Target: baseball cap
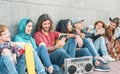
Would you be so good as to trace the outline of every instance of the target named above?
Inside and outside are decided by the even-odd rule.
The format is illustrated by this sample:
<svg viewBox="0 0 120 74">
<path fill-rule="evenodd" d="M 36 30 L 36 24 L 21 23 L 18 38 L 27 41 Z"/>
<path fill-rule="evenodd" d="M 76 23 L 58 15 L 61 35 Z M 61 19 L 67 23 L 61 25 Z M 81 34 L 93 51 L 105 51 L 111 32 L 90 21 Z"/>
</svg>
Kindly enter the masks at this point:
<svg viewBox="0 0 120 74">
<path fill-rule="evenodd" d="M 109 20 L 117 24 L 118 27 L 120 19 L 117 17 L 113 18 L 113 20 L 110 16 Z"/>
<path fill-rule="evenodd" d="M 74 24 L 79 23 L 84 21 L 84 19 L 82 18 L 75 18 L 71 20 L 71 24 L 74 26 Z"/>
</svg>

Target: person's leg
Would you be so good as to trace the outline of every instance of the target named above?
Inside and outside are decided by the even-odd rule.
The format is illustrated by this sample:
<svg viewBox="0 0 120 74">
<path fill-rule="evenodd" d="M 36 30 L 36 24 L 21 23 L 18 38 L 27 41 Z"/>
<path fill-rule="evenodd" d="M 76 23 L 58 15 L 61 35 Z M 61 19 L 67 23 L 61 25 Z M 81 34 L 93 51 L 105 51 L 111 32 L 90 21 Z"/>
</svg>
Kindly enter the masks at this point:
<svg viewBox="0 0 120 74">
<path fill-rule="evenodd" d="M 105 38 L 102 36 L 98 38 L 94 41 L 94 45 L 97 51 L 98 50 L 100 49 L 103 56 L 104 55 L 108 55 L 107 49 L 105 41 Z"/>
<path fill-rule="evenodd" d="M 0 56 L 0 74 L 7 74 L 7 70 L 4 65 L 2 60 L 4 60 L 2 58 L 4 57 Z"/>
<path fill-rule="evenodd" d="M 3 66 L 1 67 L 2 71 L 1 74 L 18 74 L 18 73 L 13 62 L 12 57 L 11 55 L 2 55 L 0 61 L 2 62 L 0 64 Z"/>
<path fill-rule="evenodd" d="M 58 66 L 62 66 L 64 64 L 64 60 L 65 58 L 69 58 L 72 57 L 68 55 L 64 49 L 60 48 L 58 49 L 57 49 L 53 52 L 50 54 L 50 58 L 52 63 L 58 65 Z"/>
<path fill-rule="evenodd" d="M 95 68 L 95 70 L 100 71 L 109 71 L 110 70 L 109 67 L 108 67 L 104 65 L 100 63 L 102 62 L 100 62 L 95 58 L 93 56 L 92 61 L 93 59 L 93 64 Z M 83 48 L 79 50 L 78 50 L 76 55 L 78 56 L 76 57 L 83 56 L 92 56 L 88 49 L 87 48 Z"/>
<path fill-rule="evenodd" d="M 76 53 L 76 57 L 80 57 L 89 56 L 93 57 L 87 48 L 80 48 L 80 50 L 77 50 Z M 93 65 L 96 61 L 96 59 L 95 58 L 91 58 L 93 59 Z"/>
<path fill-rule="evenodd" d="M 41 45 L 39 47 L 38 46 L 36 50 L 38 55 L 39 56 L 46 67 L 49 68 L 51 68 L 51 65 L 54 69 L 54 71 L 60 71 L 60 70 L 59 66 L 55 65 L 52 65 L 51 63 L 50 56 L 46 47 L 47 46 Z M 51 70 L 52 69 L 50 69 L 50 70 Z"/>
<path fill-rule="evenodd" d="M 25 54 L 24 54 L 18 58 L 17 57 L 17 61 L 16 68 L 19 74 L 25 74 L 26 69 L 26 65 Z"/>
<path fill-rule="evenodd" d="M 43 45 L 42 45 L 36 48 L 38 49 L 36 49 L 38 56 L 39 56 L 46 67 L 52 66 L 50 59 L 50 58 L 47 48 Z"/>
<path fill-rule="evenodd" d="M 81 48 L 78 50 L 76 50 L 76 57 L 80 57 L 87 56 L 92 56 L 88 49 L 86 48 Z"/>
<path fill-rule="evenodd" d="M 106 45 L 105 40 L 106 39 L 102 36 L 100 37 L 99 38 L 95 40 L 94 44 L 95 48 L 99 51 L 98 52 L 100 51 L 102 55 L 103 59 L 109 62 L 115 61 L 115 59 L 114 59 L 108 54 Z"/>
<path fill-rule="evenodd" d="M 17 61 L 16 68 L 19 74 L 25 74 L 25 72 L 27 68 L 26 67 L 26 63 L 25 54 L 24 54 L 18 58 Z M 47 73 L 44 73 L 45 71 L 43 66 L 40 60 L 35 52 L 33 52 L 34 56 L 35 68 L 37 72 L 37 74 L 41 73 L 45 74 Z"/>
<path fill-rule="evenodd" d="M 94 46 L 93 41 L 89 38 L 84 38 L 83 41 L 84 42 L 83 47 L 89 48 L 88 49 L 93 56 L 93 57 L 98 56 L 100 55 L 98 53 Z"/>
<path fill-rule="evenodd" d="M 84 42 L 83 46 L 87 48 L 88 48 L 88 49 L 93 56 L 94 57 L 99 60 L 104 61 L 102 62 L 108 63 L 101 57 L 100 56 L 95 48 L 95 47 L 92 40 L 89 38 L 84 38 L 83 41 Z"/>
<path fill-rule="evenodd" d="M 63 74 L 62 71 L 61 71 L 59 66 L 54 64 L 52 65 L 54 68 L 54 70 L 52 74 Z"/>
<path fill-rule="evenodd" d="M 38 56 L 36 51 L 33 52 L 34 57 L 35 67 L 37 74 L 46 74 L 45 69 L 41 61 Z"/>
<path fill-rule="evenodd" d="M 76 39 L 72 38 L 69 38 L 66 43 L 64 47 L 62 48 L 66 50 L 65 51 L 72 57 L 75 57 L 76 49 Z"/>
</svg>

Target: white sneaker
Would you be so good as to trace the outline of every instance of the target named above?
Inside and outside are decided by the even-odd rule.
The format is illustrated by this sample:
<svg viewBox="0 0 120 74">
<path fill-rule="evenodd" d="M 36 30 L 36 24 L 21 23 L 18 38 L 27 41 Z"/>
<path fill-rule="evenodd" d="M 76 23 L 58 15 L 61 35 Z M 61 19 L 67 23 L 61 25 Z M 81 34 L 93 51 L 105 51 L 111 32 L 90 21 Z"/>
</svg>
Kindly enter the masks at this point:
<svg viewBox="0 0 120 74">
<path fill-rule="evenodd" d="M 96 59 L 101 61 L 105 63 L 109 63 L 101 57 L 96 57 Z"/>
<path fill-rule="evenodd" d="M 108 62 L 114 62 L 116 60 L 114 59 L 109 55 L 104 55 L 106 56 L 102 56 L 103 59 Z"/>
</svg>

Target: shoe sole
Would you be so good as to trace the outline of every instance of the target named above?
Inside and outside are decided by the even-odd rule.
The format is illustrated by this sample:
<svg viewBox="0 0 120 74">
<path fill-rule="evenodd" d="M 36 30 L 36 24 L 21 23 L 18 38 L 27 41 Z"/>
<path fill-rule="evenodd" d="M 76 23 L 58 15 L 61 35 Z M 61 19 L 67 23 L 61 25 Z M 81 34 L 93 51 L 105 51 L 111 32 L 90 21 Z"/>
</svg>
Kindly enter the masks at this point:
<svg viewBox="0 0 120 74">
<path fill-rule="evenodd" d="M 114 61 L 106 61 L 110 63 L 111 62 L 116 62 Z"/>
<path fill-rule="evenodd" d="M 109 70 L 105 70 L 97 69 L 93 69 L 96 71 L 107 72 L 111 71 Z"/>
</svg>

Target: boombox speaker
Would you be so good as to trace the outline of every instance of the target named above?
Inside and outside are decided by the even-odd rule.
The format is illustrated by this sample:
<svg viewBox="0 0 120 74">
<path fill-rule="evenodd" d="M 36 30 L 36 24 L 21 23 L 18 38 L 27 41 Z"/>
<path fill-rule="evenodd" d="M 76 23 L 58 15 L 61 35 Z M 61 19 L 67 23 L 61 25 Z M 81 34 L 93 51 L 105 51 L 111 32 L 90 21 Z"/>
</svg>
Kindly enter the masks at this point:
<svg viewBox="0 0 120 74">
<path fill-rule="evenodd" d="M 84 57 L 76 58 L 68 58 L 64 60 L 65 74 L 81 74 L 93 72 L 93 66 L 92 61 L 92 57 L 88 56 Z"/>
</svg>

